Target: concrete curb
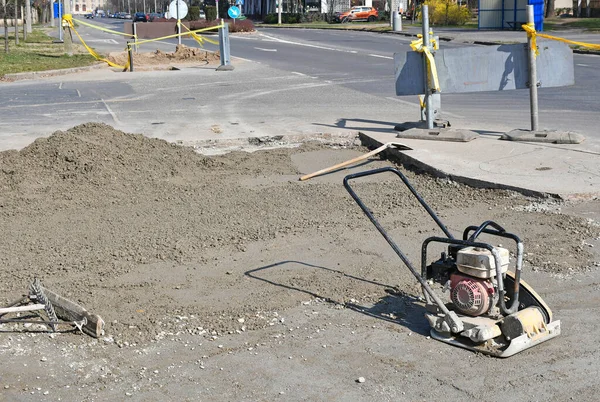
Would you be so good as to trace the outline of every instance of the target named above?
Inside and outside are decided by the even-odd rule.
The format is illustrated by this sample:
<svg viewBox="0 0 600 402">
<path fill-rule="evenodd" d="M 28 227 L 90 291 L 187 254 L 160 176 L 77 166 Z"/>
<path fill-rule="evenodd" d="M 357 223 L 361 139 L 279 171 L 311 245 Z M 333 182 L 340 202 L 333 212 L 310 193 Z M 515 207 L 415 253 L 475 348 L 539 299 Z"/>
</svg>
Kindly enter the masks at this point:
<svg viewBox="0 0 600 402">
<path fill-rule="evenodd" d="M 458 183 L 464 184 L 476 188 L 480 188 L 497 189 L 514 191 L 527 196 L 538 198 L 545 198 L 566 199 L 559 194 L 555 194 L 537 191 L 522 187 L 518 187 L 495 182 L 488 181 L 462 176 L 452 175 L 433 167 L 398 150 L 390 148 L 384 152 L 388 158 L 420 172 L 424 172 L 430 174 L 435 177 L 449 179 Z M 380 142 L 359 131 L 359 138 L 362 144 L 370 148 L 375 148 L 384 145 Z"/>
<path fill-rule="evenodd" d="M 104 63 L 99 63 L 89 66 L 61 69 L 53 70 L 37 71 L 18 73 L 5 74 L 1 79 L 8 81 L 27 80 L 38 79 L 53 76 L 57 76 L 70 74 L 75 73 L 91 71 L 102 68 L 106 67 L 110 68 Z"/>
<path fill-rule="evenodd" d="M 460 43 L 492 46 L 505 44 L 526 43 L 526 40 L 520 41 L 496 41 L 474 40 L 464 40 L 454 37 L 441 35 L 437 35 L 440 41 L 450 42 L 452 41 Z M 358 28 L 354 29 L 350 28 L 343 28 L 327 28 L 328 30 L 349 31 L 370 32 L 384 34 L 400 35 L 408 37 L 417 38 L 417 34 L 415 33 L 406 32 L 382 31 L 372 30 L 368 28 Z M 600 51 L 581 49 L 572 49 L 573 53 L 595 55 L 600 55 Z M 321 29 L 321 28 L 282 26 L 268 26 L 268 28 L 286 29 L 286 28 L 309 29 Z"/>
</svg>

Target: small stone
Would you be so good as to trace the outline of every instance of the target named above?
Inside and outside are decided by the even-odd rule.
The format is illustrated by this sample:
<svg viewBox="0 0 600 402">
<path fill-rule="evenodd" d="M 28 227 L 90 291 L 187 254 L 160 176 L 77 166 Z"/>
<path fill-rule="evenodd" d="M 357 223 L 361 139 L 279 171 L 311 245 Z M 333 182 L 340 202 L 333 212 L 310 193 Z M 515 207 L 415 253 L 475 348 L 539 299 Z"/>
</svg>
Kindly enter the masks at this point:
<svg viewBox="0 0 600 402">
<path fill-rule="evenodd" d="M 363 383 L 367 380 L 363 377 L 360 377 L 355 381 L 359 383 Z"/>
<path fill-rule="evenodd" d="M 46 357 L 42 357 L 40 360 L 40 361 L 45 362 L 48 360 Z"/>
</svg>

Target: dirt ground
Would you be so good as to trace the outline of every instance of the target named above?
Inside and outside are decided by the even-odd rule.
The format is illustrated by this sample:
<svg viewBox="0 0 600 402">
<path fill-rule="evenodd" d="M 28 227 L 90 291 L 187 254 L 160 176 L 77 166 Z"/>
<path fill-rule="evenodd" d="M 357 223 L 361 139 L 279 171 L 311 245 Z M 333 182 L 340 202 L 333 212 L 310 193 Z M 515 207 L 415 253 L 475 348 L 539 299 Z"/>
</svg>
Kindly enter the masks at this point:
<svg viewBox="0 0 600 402">
<path fill-rule="evenodd" d="M 525 240 L 524 279 L 536 288 L 562 322 L 562 336 L 507 359 L 497 359 L 448 346 L 429 338 L 417 283 L 341 185 L 347 170 L 301 182 L 299 176 L 360 155 L 366 148 L 307 142 L 295 147 L 204 156 L 193 149 L 118 131 L 107 125 L 89 123 L 38 140 L 20 151 L 0 152 L 0 227 L 4 235 L 0 245 L 3 278 L 0 295 L 0 307 L 23 295 L 35 276 L 48 288 L 104 317 L 107 333 L 99 340 L 65 328 L 52 334 L 43 325 L 0 324 L 0 399 L 9 401 L 202 400 L 207 401 L 342 400 L 361 401 L 388 400 L 557 400 L 595 400 L 600 389 L 596 379 L 600 372 L 597 329 L 600 280 L 594 246 L 599 247 L 599 201 L 572 204 L 546 199 L 533 199 L 508 191 L 477 189 L 401 169 L 455 235 L 490 218 Z M 422 240 L 440 232 L 398 179 L 390 175 L 358 180 L 354 186 L 413 262 L 418 265 Z M 392 165 L 388 160 L 375 160 L 349 171 Z"/>
<path fill-rule="evenodd" d="M 176 52 L 162 52 L 160 49 L 153 52 L 141 53 L 133 53 L 134 64 L 134 68 L 140 70 L 147 70 L 168 69 L 173 67 L 173 64 L 182 65 L 182 64 L 189 65 L 189 64 L 198 65 L 218 64 L 220 61 L 220 54 L 217 52 L 211 52 L 198 48 L 191 48 L 184 45 L 176 45 Z M 128 52 L 113 52 L 108 55 L 107 59 L 112 62 L 121 65 L 125 65 L 128 60 Z"/>
</svg>

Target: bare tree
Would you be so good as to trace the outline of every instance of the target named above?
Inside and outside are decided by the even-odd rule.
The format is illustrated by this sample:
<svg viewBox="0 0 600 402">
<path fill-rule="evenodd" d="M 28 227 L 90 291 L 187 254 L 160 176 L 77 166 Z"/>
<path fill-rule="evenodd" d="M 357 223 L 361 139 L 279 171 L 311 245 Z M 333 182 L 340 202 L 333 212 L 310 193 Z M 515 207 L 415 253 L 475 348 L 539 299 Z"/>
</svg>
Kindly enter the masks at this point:
<svg viewBox="0 0 600 402">
<path fill-rule="evenodd" d="M 4 25 L 4 45 L 5 53 L 9 53 L 8 29 L 8 7 L 6 1 L 7 0 L 2 0 L 3 21 Z"/>
</svg>

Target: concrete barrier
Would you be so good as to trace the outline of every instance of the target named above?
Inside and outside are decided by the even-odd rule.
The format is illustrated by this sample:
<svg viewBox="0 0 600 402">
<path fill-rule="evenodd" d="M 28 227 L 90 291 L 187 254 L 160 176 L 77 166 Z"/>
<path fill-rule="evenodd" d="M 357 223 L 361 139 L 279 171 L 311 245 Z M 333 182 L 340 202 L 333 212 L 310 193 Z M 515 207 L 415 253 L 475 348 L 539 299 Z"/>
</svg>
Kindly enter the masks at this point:
<svg viewBox="0 0 600 402">
<path fill-rule="evenodd" d="M 153 39 L 175 34 L 177 33 L 176 20 L 168 20 L 170 21 L 150 22 L 144 23 L 142 22 L 136 23 L 136 31 L 138 39 Z M 124 32 L 128 34 L 133 34 L 133 22 L 124 22 Z M 182 21 L 181 23 L 192 30 L 195 28 L 190 28 L 190 21 Z M 205 32 L 208 33 L 212 33 L 217 34 L 217 30 Z M 187 30 L 182 27 L 182 34 Z"/>
</svg>

